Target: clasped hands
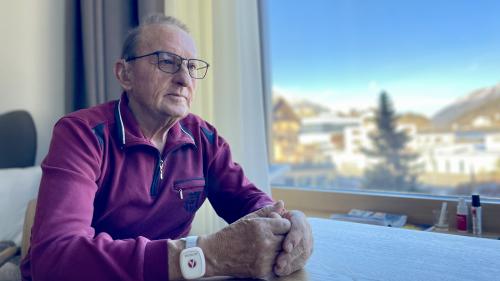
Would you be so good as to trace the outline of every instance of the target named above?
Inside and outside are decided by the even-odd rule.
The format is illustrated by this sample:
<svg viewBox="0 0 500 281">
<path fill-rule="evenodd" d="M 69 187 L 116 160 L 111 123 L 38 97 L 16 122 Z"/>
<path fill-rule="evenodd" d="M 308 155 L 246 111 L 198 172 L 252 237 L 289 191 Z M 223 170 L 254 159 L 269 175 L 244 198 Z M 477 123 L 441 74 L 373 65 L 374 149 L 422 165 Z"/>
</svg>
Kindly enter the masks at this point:
<svg viewBox="0 0 500 281">
<path fill-rule="evenodd" d="M 279 276 L 286 276 L 304 267 L 307 260 L 311 256 L 313 244 L 311 228 L 304 214 L 299 211 L 286 211 L 283 201 L 278 201 L 273 204 L 260 209 L 243 217 L 219 231 L 206 237 L 206 246 L 212 254 L 207 255 L 207 262 L 212 270 L 208 275 L 228 275 L 238 277 L 265 277 L 273 272 Z"/>
</svg>

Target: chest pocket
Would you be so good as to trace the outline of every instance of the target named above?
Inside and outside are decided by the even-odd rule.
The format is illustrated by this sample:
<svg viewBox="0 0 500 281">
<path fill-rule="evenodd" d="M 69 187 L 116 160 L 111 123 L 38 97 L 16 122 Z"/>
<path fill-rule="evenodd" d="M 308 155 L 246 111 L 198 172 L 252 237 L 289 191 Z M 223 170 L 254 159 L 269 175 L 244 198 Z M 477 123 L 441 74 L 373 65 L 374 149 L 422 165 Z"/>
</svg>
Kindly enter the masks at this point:
<svg viewBox="0 0 500 281">
<path fill-rule="evenodd" d="M 182 201 L 184 209 L 188 212 L 192 213 L 196 212 L 203 202 L 205 198 L 204 192 L 205 184 L 205 178 L 190 178 L 192 179 L 187 179 L 175 181 L 173 185 L 174 191 L 178 194 L 178 198 Z"/>
</svg>

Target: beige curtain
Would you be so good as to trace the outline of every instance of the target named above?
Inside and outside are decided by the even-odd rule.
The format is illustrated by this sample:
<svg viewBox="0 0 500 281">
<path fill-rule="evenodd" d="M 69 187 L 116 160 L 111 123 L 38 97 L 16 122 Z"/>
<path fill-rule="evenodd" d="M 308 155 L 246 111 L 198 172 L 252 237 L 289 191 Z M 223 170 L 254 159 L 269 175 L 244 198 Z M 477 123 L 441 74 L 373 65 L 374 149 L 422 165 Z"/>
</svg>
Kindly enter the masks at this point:
<svg viewBox="0 0 500 281">
<path fill-rule="evenodd" d="M 265 110 L 263 71 L 261 60 L 261 44 L 259 26 L 259 3 L 255 0 L 236 1 L 230 0 L 205 1 L 197 0 L 165 0 L 165 14 L 177 17 L 187 24 L 197 44 L 199 56 L 211 64 L 208 75 L 199 85 L 193 106 L 193 112 L 198 114 L 217 127 L 220 134 L 226 138 L 230 144 L 235 161 L 242 165 L 249 179 L 264 191 L 270 193 L 268 178 L 268 165 L 267 158 Z M 192 232 L 197 234 L 214 232 L 224 226 L 224 222 L 217 216 L 207 202 L 198 213 L 194 223 Z"/>
</svg>

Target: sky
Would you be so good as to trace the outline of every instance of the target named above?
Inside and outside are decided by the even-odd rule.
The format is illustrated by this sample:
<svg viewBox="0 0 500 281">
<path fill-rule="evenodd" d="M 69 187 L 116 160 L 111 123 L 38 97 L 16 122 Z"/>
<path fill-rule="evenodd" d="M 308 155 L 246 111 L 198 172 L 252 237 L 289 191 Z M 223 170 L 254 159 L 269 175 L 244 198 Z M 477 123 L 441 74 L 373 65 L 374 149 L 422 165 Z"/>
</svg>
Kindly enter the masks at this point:
<svg viewBox="0 0 500 281">
<path fill-rule="evenodd" d="M 272 90 L 292 100 L 306 99 L 326 105 L 333 109 L 346 111 L 350 108 L 375 107 L 381 90 L 387 91 L 398 112 L 412 112 L 424 114 L 430 117 L 440 109 L 475 90 L 485 87 L 491 87 L 500 82 L 500 0 L 420 0 L 416 1 L 384 0 L 265 0 L 269 26 L 269 46 L 271 52 Z"/>
</svg>

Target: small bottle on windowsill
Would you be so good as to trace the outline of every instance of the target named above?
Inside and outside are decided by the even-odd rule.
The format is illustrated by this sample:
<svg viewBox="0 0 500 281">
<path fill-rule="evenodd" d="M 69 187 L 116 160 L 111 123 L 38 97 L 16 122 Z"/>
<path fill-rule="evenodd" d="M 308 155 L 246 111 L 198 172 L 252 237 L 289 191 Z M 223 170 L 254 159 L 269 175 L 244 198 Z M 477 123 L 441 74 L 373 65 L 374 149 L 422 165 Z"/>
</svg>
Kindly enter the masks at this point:
<svg viewBox="0 0 500 281">
<path fill-rule="evenodd" d="M 481 237 L 482 235 L 482 209 L 481 207 L 479 194 L 474 194 L 473 196 L 472 194 L 471 212 L 473 227 L 473 234 L 476 236 Z"/>
<path fill-rule="evenodd" d="M 457 205 L 456 222 L 457 231 L 462 232 L 467 232 L 468 218 L 468 208 L 464 198 L 460 198 L 460 199 Z"/>
</svg>

